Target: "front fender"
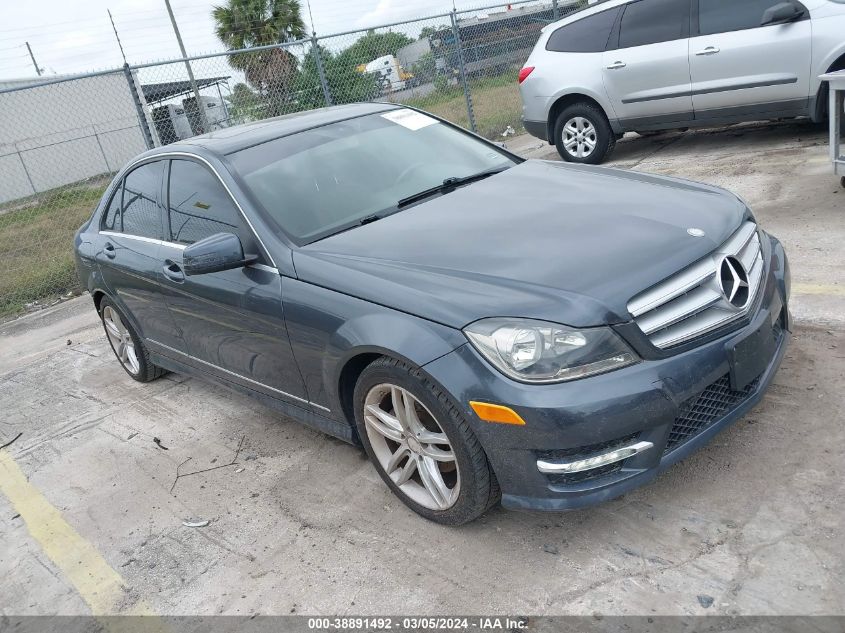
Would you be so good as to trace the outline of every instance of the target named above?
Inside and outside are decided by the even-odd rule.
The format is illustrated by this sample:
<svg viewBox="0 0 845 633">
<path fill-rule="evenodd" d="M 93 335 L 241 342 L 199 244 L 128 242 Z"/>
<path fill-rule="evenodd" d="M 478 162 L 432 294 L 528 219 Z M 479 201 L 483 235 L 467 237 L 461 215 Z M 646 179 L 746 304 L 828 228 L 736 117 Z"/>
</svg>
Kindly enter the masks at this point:
<svg viewBox="0 0 845 633">
<path fill-rule="evenodd" d="M 344 367 L 355 358 L 364 354 L 387 355 L 421 367 L 463 345 L 466 341 L 462 331 L 374 303 L 305 282 L 285 277 L 283 281 L 284 310 L 291 344 L 311 401 L 320 406 L 330 409 L 333 418 L 344 420 L 339 391 L 340 378 Z"/>
<path fill-rule="evenodd" d="M 447 354 L 466 342 L 462 334 L 456 330 L 399 312 L 383 308 L 384 312 L 366 314 L 346 322 L 330 338 L 323 366 L 324 379 L 330 384 L 337 385 L 343 368 L 351 359 L 362 354 L 374 353 L 391 356 L 417 366 L 421 367 Z"/>
</svg>

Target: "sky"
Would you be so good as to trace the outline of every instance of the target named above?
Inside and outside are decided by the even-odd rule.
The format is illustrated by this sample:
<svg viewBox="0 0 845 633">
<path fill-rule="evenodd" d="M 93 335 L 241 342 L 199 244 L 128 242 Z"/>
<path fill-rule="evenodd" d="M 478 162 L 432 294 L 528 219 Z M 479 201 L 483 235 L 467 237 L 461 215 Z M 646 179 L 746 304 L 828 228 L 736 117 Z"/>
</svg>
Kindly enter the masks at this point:
<svg viewBox="0 0 845 633">
<path fill-rule="evenodd" d="M 123 61 L 107 12 L 111 12 L 129 64 L 179 58 L 179 51 L 163 0 L 1 0 L 3 20 L 0 24 L 0 79 L 30 78 L 36 74 L 25 45 L 27 40 L 44 75 L 73 74 L 122 66 Z M 452 0 L 311 0 L 313 27 L 319 35 L 339 32 L 447 12 L 452 9 Z M 215 35 L 211 13 L 213 6 L 224 0 L 170 0 L 188 53 L 196 55 L 224 50 Z M 311 25 L 305 0 L 301 0 L 302 12 L 309 30 Z M 480 2 L 455 2 L 458 9 L 478 6 Z M 349 37 L 349 45 L 356 38 Z"/>
</svg>

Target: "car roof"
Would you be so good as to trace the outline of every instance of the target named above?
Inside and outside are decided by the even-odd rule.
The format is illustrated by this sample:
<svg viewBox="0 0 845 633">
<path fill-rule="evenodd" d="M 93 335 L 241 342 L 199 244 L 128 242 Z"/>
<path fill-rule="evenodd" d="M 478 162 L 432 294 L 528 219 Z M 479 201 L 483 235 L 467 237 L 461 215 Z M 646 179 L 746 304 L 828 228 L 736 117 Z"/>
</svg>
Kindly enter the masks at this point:
<svg viewBox="0 0 845 633">
<path fill-rule="evenodd" d="M 402 106 L 386 103 L 354 103 L 294 113 L 272 118 L 222 129 L 193 137 L 160 147 L 145 153 L 145 157 L 164 152 L 183 151 L 195 154 L 199 148 L 216 155 L 225 155 L 278 138 L 321 126 L 370 114 L 396 109 Z"/>
</svg>

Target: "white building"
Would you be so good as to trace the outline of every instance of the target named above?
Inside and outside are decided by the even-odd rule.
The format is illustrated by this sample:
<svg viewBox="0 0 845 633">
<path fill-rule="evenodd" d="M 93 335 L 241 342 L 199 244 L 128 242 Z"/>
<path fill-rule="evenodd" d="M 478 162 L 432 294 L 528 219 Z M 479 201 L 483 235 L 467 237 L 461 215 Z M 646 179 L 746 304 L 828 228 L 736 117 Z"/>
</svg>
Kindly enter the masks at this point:
<svg viewBox="0 0 845 633">
<path fill-rule="evenodd" d="M 0 203 L 17 199 L 65 185 L 116 171 L 130 159 L 147 148 L 139 121 L 137 110 L 124 73 L 120 70 L 113 73 L 64 81 L 37 86 L 45 82 L 55 82 L 63 77 L 41 77 L 29 79 L 0 81 L 0 91 L 12 88 L 25 88 L 9 92 L 0 92 Z"/>
</svg>

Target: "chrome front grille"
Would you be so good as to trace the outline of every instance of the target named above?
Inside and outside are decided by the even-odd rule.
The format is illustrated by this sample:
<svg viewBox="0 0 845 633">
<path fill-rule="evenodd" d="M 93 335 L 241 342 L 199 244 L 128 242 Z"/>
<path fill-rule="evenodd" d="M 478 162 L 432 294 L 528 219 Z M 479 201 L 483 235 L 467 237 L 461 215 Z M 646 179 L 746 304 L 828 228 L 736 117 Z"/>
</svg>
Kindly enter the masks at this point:
<svg viewBox="0 0 845 633">
<path fill-rule="evenodd" d="M 682 271 L 634 297 L 627 305 L 636 323 L 656 347 L 666 349 L 715 330 L 748 313 L 760 288 L 764 269 L 759 236 L 755 222 L 747 221 L 724 243 L 711 254 Z"/>
</svg>

